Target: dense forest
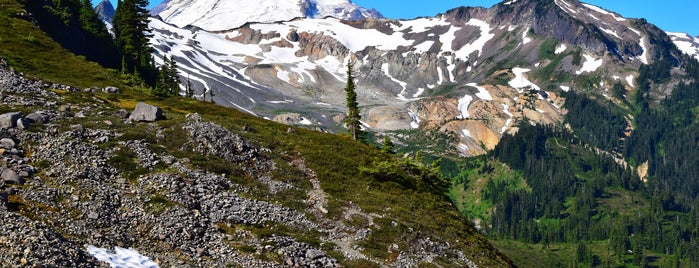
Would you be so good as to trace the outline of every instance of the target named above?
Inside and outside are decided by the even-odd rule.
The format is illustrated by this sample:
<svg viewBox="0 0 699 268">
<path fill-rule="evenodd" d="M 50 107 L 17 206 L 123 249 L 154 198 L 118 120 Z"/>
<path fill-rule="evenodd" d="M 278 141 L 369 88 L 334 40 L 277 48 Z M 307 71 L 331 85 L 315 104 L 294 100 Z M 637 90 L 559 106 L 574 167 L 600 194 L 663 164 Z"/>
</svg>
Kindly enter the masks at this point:
<svg viewBox="0 0 699 268">
<path fill-rule="evenodd" d="M 514 187 L 507 180 L 489 181 L 482 192 L 482 197 L 493 205 L 492 213 L 484 231 L 496 239 L 509 239 L 546 246 L 550 243 L 577 243 L 580 250 L 589 252 L 578 259 L 578 263 L 593 266 L 602 265 L 600 256 L 593 256 L 585 246 L 588 241 L 607 241 L 609 253 L 604 259 L 611 260 L 612 265 L 646 267 L 651 262 L 653 254 L 667 254 L 675 257 L 673 267 L 699 262 L 699 205 L 696 200 L 699 189 L 699 157 L 696 153 L 699 143 L 699 76 L 699 62 L 686 56 L 681 64 L 662 60 L 640 68 L 637 93 L 627 99 L 614 92 L 624 108 L 604 98 L 578 93 L 566 93 L 566 108 L 569 112 L 565 119 L 571 129 L 561 126 L 534 126 L 525 120 L 519 123 L 519 131 L 514 135 L 506 135 L 487 157 L 506 164 L 525 178 L 526 187 Z M 651 85 L 670 82 L 672 68 L 680 67 L 686 72 L 685 77 L 666 98 L 654 99 L 650 93 Z M 648 176 L 641 179 L 634 169 L 646 162 L 648 166 Z M 494 170 L 481 163 L 480 172 L 485 176 Z M 634 116 L 626 118 L 627 112 Z"/>
</svg>

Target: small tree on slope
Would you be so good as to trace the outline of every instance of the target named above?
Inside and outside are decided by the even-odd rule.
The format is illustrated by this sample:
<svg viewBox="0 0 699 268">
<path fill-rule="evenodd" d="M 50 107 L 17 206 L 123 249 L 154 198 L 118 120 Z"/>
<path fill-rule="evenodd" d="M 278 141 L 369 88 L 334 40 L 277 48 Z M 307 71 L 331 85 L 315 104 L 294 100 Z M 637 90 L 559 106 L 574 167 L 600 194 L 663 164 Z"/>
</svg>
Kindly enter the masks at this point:
<svg viewBox="0 0 699 268">
<path fill-rule="evenodd" d="M 348 108 L 348 112 L 347 116 L 345 120 L 345 124 L 349 132 L 354 140 L 359 140 L 363 138 L 363 131 L 361 130 L 360 113 L 357 100 L 357 95 L 355 91 L 355 84 L 353 79 L 352 70 L 353 65 L 348 61 L 347 68 L 347 82 L 345 87 L 347 108 Z"/>
</svg>

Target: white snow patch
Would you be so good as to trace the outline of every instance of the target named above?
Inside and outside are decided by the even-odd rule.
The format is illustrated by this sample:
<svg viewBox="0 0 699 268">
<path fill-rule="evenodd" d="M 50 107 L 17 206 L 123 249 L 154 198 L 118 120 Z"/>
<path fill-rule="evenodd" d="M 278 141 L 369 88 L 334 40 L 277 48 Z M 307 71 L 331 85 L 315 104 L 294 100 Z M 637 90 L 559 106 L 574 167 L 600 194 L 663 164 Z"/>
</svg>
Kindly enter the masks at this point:
<svg viewBox="0 0 699 268">
<path fill-rule="evenodd" d="M 590 9 L 591 9 L 596 12 L 607 15 L 612 15 L 611 13 L 599 7 L 592 5 L 584 3 L 582 3 L 582 5 Z"/>
<path fill-rule="evenodd" d="M 523 31 L 522 38 L 523 39 L 523 43 L 524 45 L 532 41 L 532 39 L 528 37 L 527 38 L 527 34 L 529 30 L 529 27 L 527 30 Z"/>
<path fill-rule="evenodd" d="M 460 49 L 458 51 L 454 51 L 457 58 L 462 58 L 467 59 L 470 54 L 478 50 L 478 56 L 479 58 L 486 43 L 492 39 L 495 35 L 494 33 L 490 33 L 492 29 L 488 23 L 484 21 L 476 19 L 471 19 L 465 24 L 472 26 L 478 27 L 480 30 L 480 34 L 479 38 L 472 43 L 464 46 Z M 452 32 L 451 40 L 452 42 L 454 37 Z M 443 42 L 444 45 L 448 43 Z M 453 51 L 455 49 L 452 47 Z"/>
<path fill-rule="evenodd" d="M 509 106 L 505 104 L 501 104 L 504 113 L 508 115 L 510 118 L 506 120 L 505 124 L 504 125 L 501 130 L 500 134 L 502 134 L 506 132 L 512 122 L 514 116 L 509 111 Z"/>
<path fill-rule="evenodd" d="M 615 31 L 607 29 L 600 27 L 599 28 L 600 30 L 608 34 L 612 35 L 618 39 L 622 39 Z"/>
<path fill-rule="evenodd" d="M 468 151 L 469 149 L 469 148 L 466 144 L 462 143 L 461 143 L 457 146 L 463 151 Z"/>
<path fill-rule="evenodd" d="M 570 87 L 568 86 L 560 86 L 561 90 L 565 92 L 569 92 L 570 91 Z"/>
<path fill-rule="evenodd" d="M 397 83 L 401 86 L 403 90 L 402 91 L 398 96 L 400 98 L 405 98 L 403 95 L 407 88 L 407 83 L 399 80 L 393 77 L 389 72 L 389 65 L 388 63 L 384 63 L 381 68 L 384 73 L 388 78 Z"/>
<path fill-rule="evenodd" d="M 413 52 L 420 54 L 428 52 L 430 48 L 434 45 L 435 41 L 434 41 L 429 40 L 414 46 L 415 51 Z"/>
<path fill-rule="evenodd" d="M 635 87 L 634 84 L 634 76 L 632 75 L 628 75 L 626 78 L 626 80 L 629 85 L 629 86 L 634 87 Z"/>
<path fill-rule="evenodd" d="M 524 73 L 528 72 L 531 70 L 529 69 L 516 67 L 512 69 L 512 71 L 515 75 L 516 77 L 508 83 L 510 86 L 518 90 L 519 93 L 521 93 L 526 89 L 531 89 L 540 90 L 540 87 L 533 83 L 525 77 L 524 78 Z"/>
<path fill-rule="evenodd" d="M 301 117 L 301 121 L 298 123 L 305 125 L 311 125 L 313 124 L 312 121 L 311 121 L 308 119 L 304 117 Z"/>
<path fill-rule="evenodd" d="M 408 111 L 408 113 L 412 120 L 410 123 L 411 127 L 415 129 L 419 128 L 420 120 L 418 114 L 409 109 L 407 109 Z"/>
<path fill-rule="evenodd" d="M 287 104 L 295 102 L 291 100 L 285 100 L 283 101 L 267 101 L 268 103 L 275 104 Z"/>
<path fill-rule="evenodd" d="M 285 81 L 285 82 L 290 84 L 290 74 L 288 71 L 282 70 L 277 70 L 277 76 L 280 80 Z"/>
<path fill-rule="evenodd" d="M 582 55 L 584 56 L 586 60 L 583 64 L 582 68 L 578 71 L 575 73 L 579 75 L 586 72 L 592 72 L 596 71 L 599 67 L 601 67 L 603 63 L 602 59 L 597 60 L 592 56 L 586 54 Z"/>
<path fill-rule="evenodd" d="M 467 86 L 470 86 L 475 88 L 478 89 L 479 92 L 475 94 L 479 99 L 491 101 L 493 100 L 492 97 L 488 91 L 483 87 L 478 86 L 478 84 L 474 83 L 468 83 Z"/>
<path fill-rule="evenodd" d="M 640 40 L 640 43 L 639 43 L 643 50 L 643 52 L 639 59 L 641 62 L 647 65 L 649 64 L 648 61 L 648 49 L 646 45 L 645 38 L 642 37 Z"/>
<path fill-rule="evenodd" d="M 401 26 L 396 25 L 392 24 L 391 27 L 396 32 L 401 32 L 405 30 L 409 29 L 414 33 L 420 33 L 425 32 L 432 28 L 438 26 L 443 26 L 451 24 L 442 19 L 430 18 L 419 18 L 419 19 L 404 21 L 400 21 Z"/>
<path fill-rule="evenodd" d="M 413 98 L 418 98 L 424 93 L 425 89 L 423 88 L 418 88 L 418 90 L 413 96 Z"/>
<path fill-rule="evenodd" d="M 467 129 L 463 129 L 462 131 L 465 137 L 473 137 L 469 130 Z"/>
<path fill-rule="evenodd" d="M 676 46 L 684 53 L 694 57 L 699 61 L 699 37 L 693 37 L 688 34 L 684 33 L 666 32 L 671 38 Z"/>
<path fill-rule="evenodd" d="M 127 249 L 116 246 L 114 252 L 108 249 L 95 247 L 96 246 L 88 245 L 87 249 L 88 253 L 100 261 L 106 262 L 113 268 L 119 267 L 130 268 L 156 268 L 160 266 L 148 257 L 142 255 L 133 249 Z"/>
<path fill-rule="evenodd" d="M 470 104 L 473 100 L 472 96 L 467 95 L 460 99 L 459 100 L 458 108 L 461 113 L 462 114 L 458 118 L 463 119 L 469 118 L 470 114 L 469 116 L 468 108 Z"/>
</svg>

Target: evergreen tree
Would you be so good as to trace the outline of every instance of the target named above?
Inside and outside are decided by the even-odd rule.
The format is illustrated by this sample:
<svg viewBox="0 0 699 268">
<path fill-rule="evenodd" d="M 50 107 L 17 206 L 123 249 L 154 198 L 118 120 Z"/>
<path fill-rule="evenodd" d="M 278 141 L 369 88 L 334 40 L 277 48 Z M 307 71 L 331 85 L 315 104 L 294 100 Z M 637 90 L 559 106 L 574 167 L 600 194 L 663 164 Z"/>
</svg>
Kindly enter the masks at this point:
<svg viewBox="0 0 699 268">
<path fill-rule="evenodd" d="M 149 44 L 150 30 L 148 27 L 148 21 L 149 15 L 146 7 L 148 4 L 148 0 L 119 0 L 113 21 L 115 38 L 117 46 L 123 57 L 123 68 L 122 73 L 129 73 L 132 69 L 134 74 L 148 81 L 148 76 L 152 74 L 154 69 L 152 62 L 151 55 L 152 49 Z"/>
<path fill-rule="evenodd" d="M 393 154 L 394 152 L 394 145 L 391 139 L 390 139 L 387 134 L 385 137 L 384 135 L 383 143 L 381 149 L 383 152 Z"/>
<path fill-rule="evenodd" d="M 347 76 L 348 76 L 346 85 L 344 89 L 346 93 L 346 103 L 348 110 L 348 114 L 345 120 L 345 124 L 349 132 L 354 140 L 360 140 L 363 136 L 363 131 L 361 130 L 360 113 L 357 100 L 357 95 L 355 91 L 355 86 L 354 79 L 352 73 L 352 69 L 353 65 L 348 61 L 347 68 Z"/>
</svg>

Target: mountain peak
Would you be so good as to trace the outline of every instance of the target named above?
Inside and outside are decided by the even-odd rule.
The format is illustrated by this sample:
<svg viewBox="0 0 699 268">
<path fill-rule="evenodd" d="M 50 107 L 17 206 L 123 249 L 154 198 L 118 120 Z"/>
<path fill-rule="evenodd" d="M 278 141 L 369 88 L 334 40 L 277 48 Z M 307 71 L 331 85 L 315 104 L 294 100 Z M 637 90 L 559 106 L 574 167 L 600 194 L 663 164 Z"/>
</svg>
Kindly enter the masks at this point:
<svg viewBox="0 0 699 268">
<path fill-rule="evenodd" d="M 303 0 L 299 1 L 279 0 L 262 0 L 252 5 L 248 1 L 238 0 L 221 1 L 217 0 L 167 0 L 151 10 L 151 14 L 160 16 L 166 22 L 182 27 L 189 25 L 195 26 L 210 31 L 216 31 L 227 30 L 239 27 L 249 22 L 267 22 L 286 21 L 301 17 L 312 18 L 334 17 L 340 19 L 355 20 L 367 18 L 384 18 L 379 12 L 373 9 L 365 9 L 353 3 L 349 0 Z"/>
<path fill-rule="evenodd" d="M 111 2 L 107 0 L 103 0 L 95 7 L 95 11 L 98 15 L 100 19 L 101 20 L 106 22 L 111 23 L 113 18 L 115 14 L 115 9 L 111 3 Z"/>
</svg>

